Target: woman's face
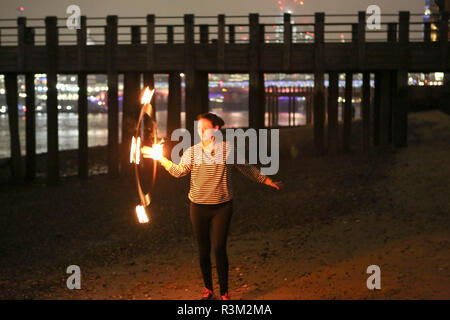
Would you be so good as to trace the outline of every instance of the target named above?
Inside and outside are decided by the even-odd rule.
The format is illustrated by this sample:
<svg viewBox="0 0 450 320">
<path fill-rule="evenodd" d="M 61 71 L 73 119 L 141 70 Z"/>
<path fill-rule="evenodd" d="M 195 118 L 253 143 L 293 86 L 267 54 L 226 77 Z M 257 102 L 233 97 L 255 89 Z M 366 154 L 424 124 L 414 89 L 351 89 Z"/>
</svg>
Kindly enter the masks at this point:
<svg viewBox="0 0 450 320">
<path fill-rule="evenodd" d="M 219 129 L 219 126 L 215 126 L 214 128 L 210 120 L 206 119 L 202 119 L 198 120 L 198 133 L 204 143 L 210 141 L 213 136 L 215 130 L 213 129 Z"/>
</svg>

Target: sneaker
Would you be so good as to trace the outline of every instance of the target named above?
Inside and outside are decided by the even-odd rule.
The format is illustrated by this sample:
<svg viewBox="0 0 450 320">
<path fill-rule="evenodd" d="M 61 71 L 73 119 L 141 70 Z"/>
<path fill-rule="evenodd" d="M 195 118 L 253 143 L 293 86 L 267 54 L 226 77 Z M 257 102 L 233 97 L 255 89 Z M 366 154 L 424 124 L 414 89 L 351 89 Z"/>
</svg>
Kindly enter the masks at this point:
<svg viewBox="0 0 450 320">
<path fill-rule="evenodd" d="M 221 296 L 221 300 L 230 300 L 230 297 L 228 293 L 225 293 L 225 294 Z"/>
<path fill-rule="evenodd" d="M 213 291 L 208 289 L 209 288 L 204 288 L 204 293 L 201 299 L 202 300 L 213 300 L 214 298 Z"/>
</svg>

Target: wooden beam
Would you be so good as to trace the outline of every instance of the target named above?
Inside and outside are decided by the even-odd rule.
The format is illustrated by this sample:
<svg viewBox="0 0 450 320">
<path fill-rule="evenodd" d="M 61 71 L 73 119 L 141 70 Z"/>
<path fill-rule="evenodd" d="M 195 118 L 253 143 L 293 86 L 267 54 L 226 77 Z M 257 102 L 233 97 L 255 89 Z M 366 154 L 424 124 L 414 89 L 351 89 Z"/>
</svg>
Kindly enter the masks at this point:
<svg viewBox="0 0 450 320">
<path fill-rule="evenodd" d="M 125 72 L 124 75 L 123 104 L 122 129 L 122 137 L 120 149 L 121 149 L 121 175 L 128 176 L 131 174 L 132 165 L 129 162 L 129 150 L 131 143 L 131 137 L 134 135 L 139 114 L 140 108 L 140 73 L 136 72 Z"/>
<path fill-rule="evenodd" d="M 195 83 L 197 95 L 196 94 L 197 101 L 196 106 L 198 106 L 198 110 L 196 112 L 195 117 L 201 113 L 205 113 L 209 111 L 209 95 L 208 76 L 208 72 L 203 72 L 195 71 Z M 209 30 L 208 25 L 202 24 L 204 25 L 200 25 L 200 44 L 208 44 L 209 40 Z"/>
<path fill-rule="evenodd" d="M 17 69 L 23 71 L 25 68 L 26 53 L 25 42 L 26 22 L 26 18 L 24 17 L 20 17 L 18 18 L 17 19 L 17 23 L 18 31 L 17 29 L 18 35 L 17 33 L 18 38 L 17 55 Z"/>
<path fill-rule="evenodd" d="M 393 110 L 393 133 L 394 145 L 397 147 L 403 147 L 407 146 L 407 123 L 409 98 L 408 97 L 408 75 L 409 53 L 409 22 L 410 16 L 409 11 L 401 11 L 399 14 L 399 39 L 400 51 L 403 63 L 397 72 L 397 98 Z"/>
<path fill-rule="evenodd" d="M 151 145 L 153 142 L 152 137 L 153 139 L 153 120 L 159 120 L 161 119 L 156 119 L 156 91 L 155 94 L 152 96 L 151 103 L 152 106 L 151 119 L 148 117 L 144 117 L 144 139 L 143 143 L 147 145 Z M 144 72 L 143 75 L 144 88 L 149 87 L 150 91 L 151 90 L 155 88 L 155 80 L 154 73 L 150 72 Z"/>
<path fill-rule="evenodd" d="M 365 64 L 365 45 L 366 47 L 365 39 L 366 17 L 366 13 L 365 11 L 362 11 L 358 12 L 358 33 L 357 37 L 358 49 L 358 68 L 361 70 L 365 69 L 366 65 Z"/>
<path fill-rule="evenodd" d="M 346 75 L 345 94 L 345 100 L 343 114 L 343 148 L 344 152 L 350 152 L 351 148 L 351 138 L 352 116 L 353 108 L 352 104 L 353 86 L 352 88 L 353 82 L 353 73 L 347 71 Z"/>
<path fill-rule="evenodd" d="M 222 71 L 225 70 L 225 16 L 224 14 L 220 14 L 219 16 L 218 14 L 218 34 L 217 55 L 217 64 L 218 69 Z"/>
<path fill-rule="evenodd" d="M 200 25 L 200 43 L 204 44 L 208 44 L 209 40 L 209 26 L 207 24 L 204 24 Z"/>
<path fill-rule="evenodd" d="M 148 14 L 146 18 L 147 24 L 147 34 L 146 32 L 147 40 L 146 53 L 147 65 L 147 69 L 149 70 L 153 70 L 154 68 L 154 54 L 155 32 L 155 17 L 156 16 Z"/>
<path fill-rule="evenodd" d="M 337 154 L 339 146 L 338 116 L 338 109 L 339 81 L 339 73 L 334 71 L 329 73 L 328 102 L 327 110 L 328 116 L 328 128 L 327 132 L 328 138 L 328 152 L 331 154 Z"/>
<path fill-rule="evenodd" d="M 381 81 L 380 94 L 381 98 L 380 105 L 380 145 L 385 146 L 390 143 L 389 138 L 390 133 L 391 129 L 391 100 L 392 102 L 391 93 L 391 71 L 382 71 L 381 74 Z"/>
<path fill-rule="evenodd" d="M 58 40 L 57 17 L 52 16 L 45 18 L 46 38 L 46 47 L 48 63 L 46 72 L 47 76 L 47 157 L 47 180 L 48 184 L 56 184 L 59 180 L 59 166 L 58 133 L 58 114 L 57 83 L 57 71 L 58 51 Z"/>
<path fill-rule="evenodd" d="M 291 17 L 289 13 L 284 13 L 284 27 L 283 40 L 284 38 L 283 47 L 283 67 L 286 72 L 290 69 L 291 57 L 292 34 Z"/>
<path fill-rule="evenodd" d="M 174 42 L 174 27 L 171 25 L 170 25 L 166 27 L 167 29 L 167 43 L 169 44 L 173 44 Z"/>
<path fill-rule="evenodd" d="M 448 26 L 449 22 L 449 13 L 448 11 L 444 11 L 442 12 L 441 13 L 441 17 L 439 31 L 440 46 L 441 52 L 441 64 L 442 70 L 448 70 L 448 44 L 449 36 L 448 38 L 449 28 Z M 450 9 L 450 8 L 447 8 L 447 10 Z"/>
<path fill-rule="evenodd" d="M 229 42 L 230 44 L 234 44 L 235 42 L 235 25 L 230 25 L 228 26 L 229 34 Z"/>
<path fill-rule="evenodd" d="M 173 131 L 181 127 L 181 104 L 182 100 L 181 83 L 181 79 L 180 74 L 176 72 L 169 73 L 169 90 L 168 103 L 167 126 L 167 135 L 166 133 L 167 140 L 170 140 L 171 135 Z"/>
<path fill-rule="evenodd" d="M 18 114 L 18 97 L 17 74 L 13 73 L 6 73 L 5 78 L 6 101 L 8 108 L 8 117 L 10 136 L 11 163 L 12 175 L 12 181 L 16 182 L 20 182 L 22 179 L 22 165 L 20 143 L 19 133 Z"/>
<path fill-rule="evenodd" d="M 133 71 L 124 72 L 123 106 L 122 125 L 122 139 L 120 147 L 121 151 L 121 174 L 124 176 L 131 176 L 133 166 L 129 163 L 129 150 L 131 143 L 132 136 L 134 135 L 141 106 L 140 102 L 141 84 L 141 73 Z M 131 26 L 132 41 L 132 45 L 136 46 L 140 44 L 140 28 L 137 26 Z"/>
<path fill-rule="evenodd" d="M 26 72 L 25 76 L 26 98 L 25 102 L 26 108 L 26 180 L 30 181 L 34 180 L 36 173 L 36 132 L 35 109 L 35 86 L 34 82 L 35 78 L 35 73 Z M 26 50 L 34 45 L 34 32 L 33 28 L 26 27 L 25 32 L 25 46 Z M 25 66 L 26 70 L 31 66 L 30 61 L 25 60 Z"/>
<path fill-rule="evenodd" d="M 87 74 L 79 72 L 78 75 L 78 85 L 79 89 L 78 94 L 78 173 L 79 177 L 83 179 L 88 177 L 89 172 L 88 159 L 88 101 L 87 88 L 88 84 L 87 79 Z"/>
<path fill-rule="evenodd" d="M 106 55 L 108 90 L 108 174 L 112 177 L 117 177 L 119 174 L 119 128 L 118 97 L 118 73 L 115 64 L 115 59 L 117 48 L 117 24 L 118 20 L 117 16 L 107 16 L 106 39 Z"/>
<path fill-rule="evenodd" d="M 259 62 L 260 64 L 260 37 L 259 14 L 250 14 L 249 17 L 250 32 L 249 57 L 249 100 L 249 127 L 257 129 L 264 127 L 264 101 L 265 97 L 264 80 L 264 74 L 260 69 Z"/>
<path fill-rule="evenodd" d="M 78 72 L 77 79 L 78 77 L 78 89 L 79 87 L 78 96 L 78 176 L 83 179 L 88 177 L 89 173 L 88 158 L 88 103 L 87 86 L 88 86 L 87 79 L 87 73 L 83 72 Z M 86 16 L 80 16 L 80 29 L 77 29 L 77 42 L 78 62 L 78 66 L 81 70 L 85 68 L 86 60 L 87 33 L 86 22 Z"/>
<path fill-rule="evenodd" d="M 397 24 L 395 23 L 389 23 L 388 26 L 388 42 L 396 42 L 397 40 Z"/>
<path fill-rule="evenodd" d="M 309 90 L 309 88 L 307 88 L 306 97 L 305 104 L 306 102 L 306 124 L 309 125 L 311 124 L 313 119 L 312 115 L 313 109 L 312 111 L 313 102 L 313 98 L 312 91 Z"/>
<path fill-rule="evenodd" d="M 380 133 L 381 127 L 380 129 L 381 121 L 381 72 L 375 72 L 375 85 L 374 94 L 373 117 L 373 142 L 374 146 L 378 146 L 380 143 Z"/>
<path fill-rule="evenodd" d="M 185 69 L 185 102 L 186 124 L 186 129 L 188 129 L 191 134 L 192 140 L 196 131 L 194 129 L 194 122 L 195 118 L 198 113 L 197 97 L 196 86 L 195 57 L 194 48 L 194 15 L 190 14 L 186 14 L 184 16 L 185 40 L 184 38 L 185 48 L 185 59 L 184 63 Z"/>
<path fill-rule="evenodd" d="M 132 26 L 131 27 L 131 43 L 134 44 L 140 44 L 141 42 L 141 33 L 140 26 L 134 25 Z"/>
<path fill-rule="evenodd" d="M 424 22 L 424 42 L 431 42 L 431 23 L 429 22 Z"/>
<path fill-rule="evenodd" d="M 353 43 L 357 43 L 358 41 L 358 28 L 359 24 L 358 23 L 354 23 L 350 26 L 352 26 L 352 41 Z"/>
<path fill-rule="evenodd" d="M 361 104 L 362 124 L 362 151 L 364 154 L 368 154 L 370 147 L 370 127 L 371 123 L 370 102 L 370 72 L 366 71 L 363 74 L 362 98 Z"/>
<path fill-rule="evenodd" d="M 314 47 L 315 45 L 314 64 L 314 107 L 313 111 L 314 123 L 314 139 L 315 151 L 318 156 L 324 154 L 324 132 L 325 114 L 324 69 L 324 33 L 325 13 L 315 13 L 315 23 L 314 28 L 315 40 Z"/>
<path fill-rule="evenodd" d="M 208 72 L 202 72 L 196 71 L 195 80 L 196 78 L 196 83 L 195 83 L 197 95 L 196 96 L 197 103 L 196 104 L 198 107 L 196 111 L 195 117 L 199 114 L 209 112 L 209 85 Z"/>
</svg>

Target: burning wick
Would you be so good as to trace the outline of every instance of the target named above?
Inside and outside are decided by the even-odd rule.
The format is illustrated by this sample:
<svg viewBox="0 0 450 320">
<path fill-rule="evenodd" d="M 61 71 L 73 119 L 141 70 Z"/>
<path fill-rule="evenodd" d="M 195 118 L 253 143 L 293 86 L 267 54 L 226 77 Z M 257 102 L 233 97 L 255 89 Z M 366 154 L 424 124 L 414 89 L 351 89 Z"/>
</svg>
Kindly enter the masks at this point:
<svg viewBox="0 0 450 320">
<path fill-rule="evenodd" d="M 132 139 L 130 151 L 130 163 L 134 163 L 139 164 L 140 162 L 140 137 L 137 137 L 137 140 L 133 135 Z"/>
<path fill-rule="evenodd" d="M 144 104 L 149 104 L 151 100 L 155 90 L 154 89 L 150 91 L 150 90 L 147 86 L 146 88 L 143 95 L 141 100 L 141 104 L 146 105 Z"/>
<path fill-rule="evenodd" d="M 140 224 L 141 223 L 148 223 L 149 221 L 148 216 L 145 209 L 142 205 L 138 205 L 137 207 L 136 205 L 136 213 Z"/>
</svg>

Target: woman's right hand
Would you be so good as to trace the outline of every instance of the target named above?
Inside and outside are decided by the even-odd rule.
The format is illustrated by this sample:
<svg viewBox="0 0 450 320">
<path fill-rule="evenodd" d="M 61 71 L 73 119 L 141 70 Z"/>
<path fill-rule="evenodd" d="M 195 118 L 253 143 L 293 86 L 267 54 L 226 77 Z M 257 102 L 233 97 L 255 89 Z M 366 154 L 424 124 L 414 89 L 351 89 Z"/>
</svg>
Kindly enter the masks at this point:
<svg viewBox="0 0 450 320">
<path fill-rule="evenodd" d="M 163 156 L 163 147 L 164 139 L 159 142 L 152 145 L 152 147 L 143 146 L 141 149 L 142 154 L 144 158 L 151 158 L 155 160 L 160 160 Z"/>
</svg>

